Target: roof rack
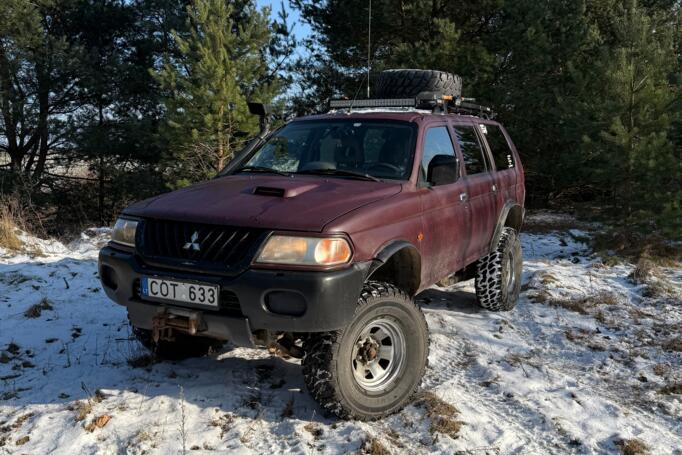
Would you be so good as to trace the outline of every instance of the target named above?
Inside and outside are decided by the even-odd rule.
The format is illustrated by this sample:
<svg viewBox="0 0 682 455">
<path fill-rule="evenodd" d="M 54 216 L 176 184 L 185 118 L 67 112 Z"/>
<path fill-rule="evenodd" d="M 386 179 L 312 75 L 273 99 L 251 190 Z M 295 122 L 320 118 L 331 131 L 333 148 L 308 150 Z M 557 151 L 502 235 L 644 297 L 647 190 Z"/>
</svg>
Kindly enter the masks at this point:
<svg viewBox="0 0 682 455">
<path fill-rule="evenodd" d="M 491 119 L 495 117 L 496 113 L 489 107 L 473 103 L 476 99 L 444 95 L 439 92 L 421 92 L 414 98 L 384 99 L 368 99 L 356 100 L 340 99 L 330 100 L 329 105 L 329 109 L 347 109 L 349 112 L 356 108 L 401 108 L 405 109 L 410 108 L 417 109 L 430 110 L 434 113 L 446 113 L 472 115 L 487 119 Z"/>
</svg>

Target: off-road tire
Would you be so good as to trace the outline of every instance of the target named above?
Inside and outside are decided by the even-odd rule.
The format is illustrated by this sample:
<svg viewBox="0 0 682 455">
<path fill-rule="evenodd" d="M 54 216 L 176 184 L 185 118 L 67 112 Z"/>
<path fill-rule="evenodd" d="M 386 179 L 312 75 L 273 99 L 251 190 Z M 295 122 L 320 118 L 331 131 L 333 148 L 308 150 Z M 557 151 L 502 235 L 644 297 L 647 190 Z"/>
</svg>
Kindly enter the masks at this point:
<svg viewBox="0 0 682 455">
<path fill-rule="evenodd" d="M 429 345 L 428 328 L 422 311 L 406 293 L 391 284 L 371 281 L 364 285 L 351 323 L 345 328 L 337 331 L 309 334 L 304 341 L 305 355 L 302 362 L 304 380 L 310 393 L 328 415 L 361 420 L 375 420 L 397 412 L 412 400 L 420 385 L 427 363 Z M 353 373 L 352 351 L 358 336 L 374 322 L 383 318 L 401 326 L 404 334 L 405 354 L 402 368 L 395 375 L 394 381 L 387 386 L 386 390 L 370 393 L 360 386 Z"/>
<path fill-rule="evenodd" d="M 400 69 L 384 70 L 379 76 L 375 96 L 378 98 L 387 98 L 391 99 L 400 98 L 410 98 L 415 97 L 420 93 L 425 91 L 440 92 L 444 95 L 453 96 L 461 96 L 462 86 L 462 80 L 460 76 L 450 73 L 432 70 Z"/>
<path fill-rule="evenodd" d="M 479 260 L 476 273 L 475 282 L 476 295 L 479 305 L 483 308 L 490 311 L 509 311 L 515 307 L 520 293 L 522 266 L 522 255 L 519 237 L 517 231 L 506 226 L 502 232 L 495 251 Z M 510 273 L 513 281 L 509 280 Z"/>
<path fill-rule="evenodd" d="M 137 340 L 155 356 L 160 359 L 165 360 L 180 360 L 197 357 L 202 357 L 210 353 L 219 351 L 225 342 L 205 337 L 193 336 L 176 332 L 174 341 L 164 341 L 154 342 L 152 334 L 150 330 L 132 327 L 132 331 Z"/>
</svg>

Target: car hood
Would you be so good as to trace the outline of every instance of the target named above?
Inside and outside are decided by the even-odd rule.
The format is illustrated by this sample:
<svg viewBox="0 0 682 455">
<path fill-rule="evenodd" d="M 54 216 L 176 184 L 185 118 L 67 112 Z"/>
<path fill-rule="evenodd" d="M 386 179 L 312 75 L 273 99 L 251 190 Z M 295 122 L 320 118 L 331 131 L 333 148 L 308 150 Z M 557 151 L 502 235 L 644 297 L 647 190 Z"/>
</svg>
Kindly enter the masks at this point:
<svg viewBox="0 0 682 455">
<path fill-rule="evenodd" d="M 395 195 L 401 191 L 402 185 L 398 183 L 374 182 L 340 178 L 327 178 L 312 176 L 269 176 L 243 174 L 218 178 L 139 202 L 127 208 L 123 213 L 130 216 L 248 227 L 255 227 L 278 230 L 322 231 L 325 225 L 336 218 L 365 205 Z"/>
</svg>

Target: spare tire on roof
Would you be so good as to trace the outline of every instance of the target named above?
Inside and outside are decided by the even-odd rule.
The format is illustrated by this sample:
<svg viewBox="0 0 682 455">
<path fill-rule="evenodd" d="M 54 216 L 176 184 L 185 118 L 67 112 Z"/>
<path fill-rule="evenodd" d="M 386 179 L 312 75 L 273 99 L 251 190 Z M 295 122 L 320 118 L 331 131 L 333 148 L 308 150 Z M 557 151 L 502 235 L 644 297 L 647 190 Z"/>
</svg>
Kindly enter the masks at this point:
<svg viewBox="0 0 682 455">
<path fill-rule="evenodd" d="M 447 72 L 432 70 L 404 69 L 390 69 L 380 73 L 377 83 L 375 98 L 387 98 L 391 99 L 400 98 L 410 98 L 415 97 L 422 92 L 440 92 L 444 95 L 457 97 L 461 96 L 462 81 L 460 76 Z"/>
</svg>

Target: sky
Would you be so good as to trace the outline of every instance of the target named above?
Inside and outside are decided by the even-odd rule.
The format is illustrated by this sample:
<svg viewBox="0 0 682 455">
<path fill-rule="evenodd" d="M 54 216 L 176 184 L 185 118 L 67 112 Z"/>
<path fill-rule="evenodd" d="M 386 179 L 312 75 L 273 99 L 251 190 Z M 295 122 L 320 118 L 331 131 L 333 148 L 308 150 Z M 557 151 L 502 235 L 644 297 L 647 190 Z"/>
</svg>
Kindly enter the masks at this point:
<svg viewBox="0 0 682 455">
<path fill-rule="evenodd" d="M 293 25 L 293 33 L 299 42 L 311 34 L 311 30 L 308 24 L 304 23 L 300 16 L 299 11 L 291 7 L 288 0 L 256 0 L 256 4 L 260 8 L 267 6 L 271 8 L 271 18 L 276 19 L 283 5 L 289 16 L 290 25 Z M 303 51 L 299 48 L 296 54 L 300 54 Z"/>
</svg>

